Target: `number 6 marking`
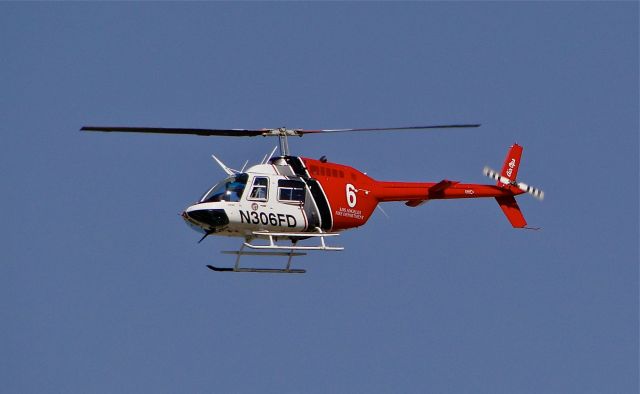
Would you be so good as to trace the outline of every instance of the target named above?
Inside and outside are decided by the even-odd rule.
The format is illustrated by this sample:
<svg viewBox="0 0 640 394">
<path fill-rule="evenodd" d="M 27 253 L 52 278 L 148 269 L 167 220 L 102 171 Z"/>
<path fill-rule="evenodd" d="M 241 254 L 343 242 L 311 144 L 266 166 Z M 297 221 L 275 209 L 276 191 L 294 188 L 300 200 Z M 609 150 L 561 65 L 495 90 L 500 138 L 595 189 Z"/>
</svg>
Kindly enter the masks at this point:
<svg viewBox="0 0 640 394">
<path fill-rule="evenodd" d="M 352 208 L 355 207 L 356 203 L 357 203 L 356 188 L 351 184 L 346 184 L 346 196 L 348 205 Z"/>
</svg>

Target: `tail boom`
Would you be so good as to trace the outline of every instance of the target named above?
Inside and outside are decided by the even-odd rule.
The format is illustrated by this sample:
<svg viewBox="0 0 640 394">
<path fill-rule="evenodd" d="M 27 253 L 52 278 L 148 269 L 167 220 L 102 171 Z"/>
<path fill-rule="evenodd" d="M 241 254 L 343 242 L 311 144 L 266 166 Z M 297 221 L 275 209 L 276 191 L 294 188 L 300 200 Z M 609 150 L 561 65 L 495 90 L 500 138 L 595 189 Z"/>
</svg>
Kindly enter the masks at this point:
<svg viewBox="0 0 640 394">
<path fill-rule="evenodd" d="M 513 187 L 501 187 L 492 185 L 474 184 L 464 184 L 453 181 L 444 180 L 436 183 L 390 182 L 377 182 L 375 191 L 375 196 L 378 202 L 401 201 L 420 201 L 436 199 L 482 198 L 493 197 L 510 197 L 524 193 L 520 189 Z"/>
<path fill-rule="evenodd" d="M 375 196 L 378 202 L 395 201 L 406 201 L 406 206 L 415 207 L 429 200 L 440 199 L 479 198 L 495 198 L 498 204 L 508 220 L 514 228 L 525 228 L 527 223 L 514 197 L 527 192 L 541 201 L 544 197 L 544 192 L 521 182 L 517 182 L 517 176 L 523 149 L 519 144 L 513 144 L 509 149 L 500 173 L 485 167 L 484 174 L 497 181 L 495 185 L 471 184 L 463 184 L 455 181 L 445 180 L 435 183 L 387 182 L 376 182 Z"/>
</svg>

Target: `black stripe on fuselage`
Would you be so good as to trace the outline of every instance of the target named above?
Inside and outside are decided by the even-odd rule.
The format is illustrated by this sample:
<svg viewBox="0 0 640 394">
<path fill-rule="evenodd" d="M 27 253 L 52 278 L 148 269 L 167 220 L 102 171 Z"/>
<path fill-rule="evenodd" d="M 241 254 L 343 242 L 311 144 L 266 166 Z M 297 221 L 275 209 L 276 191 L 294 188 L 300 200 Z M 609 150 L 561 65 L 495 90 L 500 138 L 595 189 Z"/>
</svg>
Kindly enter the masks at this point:
<svg viewBox="0 0 640 394">
<path fill-rule="evenodd" d="M 315 179 L 311 178 L 302 161 L 299 157 L 293 156 L 288 156 L 284 158 L 296 175 L 300 176 L 302 180 L 306 182 L 313 198 L 319 211 L 321 222 L 320 226 L 322 230 L 330 231 L 332 227 L 332 218 L 331 211 L 328 200 L 319 182 Z"/>
</svg>

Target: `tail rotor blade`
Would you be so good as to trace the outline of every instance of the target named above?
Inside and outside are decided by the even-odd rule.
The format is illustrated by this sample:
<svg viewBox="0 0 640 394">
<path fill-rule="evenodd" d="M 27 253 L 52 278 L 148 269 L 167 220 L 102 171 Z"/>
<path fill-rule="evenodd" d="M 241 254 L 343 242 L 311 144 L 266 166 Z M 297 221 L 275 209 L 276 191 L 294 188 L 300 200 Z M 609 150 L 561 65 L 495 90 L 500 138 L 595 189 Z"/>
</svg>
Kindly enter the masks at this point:
<svg viewBox="0 0 640 394">
<path fill-rule="evenodd" d="M 488 177 L 500 182 L 506 185 L 510 184 L 512 182 L 507 178 L 502 176 L 496 171 L 492 169 L 487 166 L 485 166 L 483 170 L 483 174 Z"/>
<path fill-rule="evenodd" d="M 541 190 L 526 184 L 522 182 L 518 182 L 516 185 L 519 189 L 531 195 L 535 198 L 541 201 L 544 199 L 544 192 Z"/>
<path fill-rule="evenodd" d="M 485 166 L 483 170 L 483 174 L 488 177 L 500 182 L 506 185 L 513 185 L 517 187 L 521 190 L 531 195 L 535 198 L 541 201 L 544 199 L 544 192 L 539 189 L 522 182 L 512 182 L 507 178 L 502 176 L 497 172 L 489 167 Z"/>
</svg>

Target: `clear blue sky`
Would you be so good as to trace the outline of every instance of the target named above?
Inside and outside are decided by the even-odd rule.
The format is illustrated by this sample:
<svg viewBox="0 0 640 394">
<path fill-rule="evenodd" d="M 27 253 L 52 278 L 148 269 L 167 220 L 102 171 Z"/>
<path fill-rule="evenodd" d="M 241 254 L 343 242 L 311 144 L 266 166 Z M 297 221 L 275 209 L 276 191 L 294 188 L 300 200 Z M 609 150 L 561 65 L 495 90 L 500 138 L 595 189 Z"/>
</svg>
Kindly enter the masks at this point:
<svg viewBox="0 0 640 394">
<path fill-rule="evenodd" d="M 2 217 L 0 224 L 0 392 L 167 393 L 330 393 L 637 393 L 638 387 L 638 3 L 508 3 L 144 3 L 0 4 L 0 162 Z M 527 196 L 518 198 L 527 220 L 542 231 L 513 231 L 493 200 L 435 201 L 417 208 L 386 204 L 387 218 L 377 212 L 366 226 L 339 236 L 345 252 L 309 255 L 296 263 L 310 272 L 303 276 L 232 275 L 211 273 L 204 265 L 231 263 L 219 250 L 238 248 L 240 240 L 210 238 L 201 244 L 177 214 L 224 174 L 208 157 L 212 152 L 232 166 L 259 159 L 276 144 L 274 140 L 134 135 L 82 134 L 78 130 L 83 124 L 223 128 L 289 127 L 314 128 L 396 126 L 444 122 L 480 122 L 481 129 L 416 133 L 310 136 L 290 141 L 293 153 L 353 165 L 380 180 L 489 182 L 481 174 L 482 166 L 500 167 L 508 146 L 517 141 L 525 147 L 519 179 L 545 189 L 548 197 L 542 204 Z"/>
</svg>

